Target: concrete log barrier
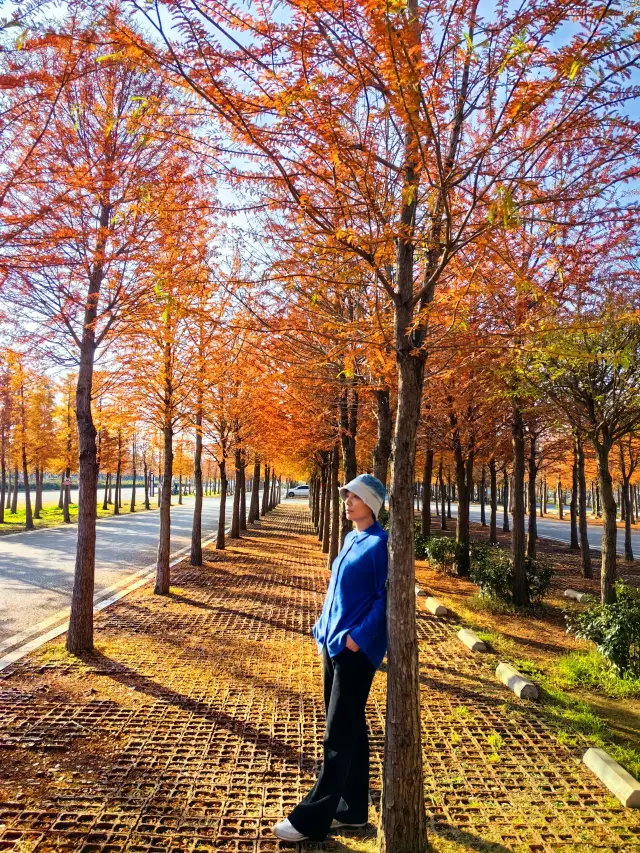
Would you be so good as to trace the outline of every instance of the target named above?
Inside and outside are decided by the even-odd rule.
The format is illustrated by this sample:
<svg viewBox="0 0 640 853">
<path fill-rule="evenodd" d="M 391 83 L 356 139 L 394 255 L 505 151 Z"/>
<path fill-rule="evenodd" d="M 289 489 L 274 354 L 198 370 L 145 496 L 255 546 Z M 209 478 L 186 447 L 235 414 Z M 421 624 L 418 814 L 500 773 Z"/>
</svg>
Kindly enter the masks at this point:
<svg viewBox="0 0 640 853">
<path fill-rule="evenodd" d="M 512 666 L 506 663 L 500 663 L 496 670 L 496 675 L 501 682 L 511 690 L 520 698 L 527 699 L 538 699 L 538 690 L 537 686 L 527 679 Z"/>
<path fill-rule="evenodd" d="M 589 748 L 583 757 L 584 764 L 594 773 L 613 795 L 617 797 L 623 806 L 631 808 L 640 808 L 640 783 L 634 778 L 620 765 L 602 749 Z"/>
</svg>

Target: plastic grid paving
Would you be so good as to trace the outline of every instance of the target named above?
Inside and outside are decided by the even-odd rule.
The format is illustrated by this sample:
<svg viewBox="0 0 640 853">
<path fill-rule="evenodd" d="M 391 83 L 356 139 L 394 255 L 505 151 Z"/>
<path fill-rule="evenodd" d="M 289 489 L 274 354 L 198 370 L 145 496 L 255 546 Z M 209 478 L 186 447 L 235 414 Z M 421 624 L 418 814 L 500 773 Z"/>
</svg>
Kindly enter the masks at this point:
<svg viewBox="0 0 640 853">
<path fill-rule="evenodd" d="M 64 760 L 71 768 L 79 755 L 77 771 L 36 793 L 12 781 L 15 792 L 0 802 L 0 851 L 19 853 L 166 853 L 271 853 L 289 847 L 273 838 L 270 827 L 293 807 L 313 783 L 320 757 L 324 722 L 320 685 L 321 668 L 310 633 L 326 588 L 324 562 L 304 507 L 278 508 L 259 528 L 223 554 L 208 551 L 205 568 L 180 567 L 174 570 L 175 593 L 169 598 L 156 597 L 142 588 L 99 617 L 96 655 L 75 663 L 63 653 L 61 640 L 10 669 L 0 684 L 0 767 L 5 755 L 40 763 L 35 777 L 48 780 Z M 562 850 L 640 853 L 640 815 L 615 806 L 598 781 L 580 763 L 581 751 L 563 746 L 532 704 L 516 700 L 494 681 L 491 658 L 472 655 L 454 637 L 453 622 L 419 614 L 426 798 L 431 833 L 456 840 L 458 850 L 525 851 L 544 853 Z M 386 678 L 377 675 L 370 701 L 373 820 L 380 793 Z M 56 676 L 56 695 L 36 689 L 51 674 Z M 330 839 L 324 844 L 303 844 L 303 850 L 333 850 L 338 845 Z M 78 699 L 77 684 L 90 686 Z M 73 690 L 59 691 L 66 679 Z"/>
</svg>

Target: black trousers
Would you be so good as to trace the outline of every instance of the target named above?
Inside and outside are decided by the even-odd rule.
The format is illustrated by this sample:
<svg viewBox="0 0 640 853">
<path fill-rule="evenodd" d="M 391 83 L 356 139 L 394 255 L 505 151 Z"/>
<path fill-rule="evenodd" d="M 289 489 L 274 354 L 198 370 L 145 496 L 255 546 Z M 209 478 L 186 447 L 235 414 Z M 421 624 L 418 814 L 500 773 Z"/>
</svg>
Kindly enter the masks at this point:
<svg viewBox="0 0 640 853">
<path fill-rule="evenodd" d="M 332 820 L 336 818 L 345 823 L 366 823 L 368 815 L 369 771 L 369 749 L 365 709 L 375 670 L 365 653 L 360 650 L 356 652 L 345 649 L 332 659 L 325 648 L 323 652 L 324 674 L 324 695 L 326 715 L 326 729 L 324 739 L 324 760 L 316 783 L 310 792 L 288 817 L 292 825 L 311 840 L 323 841 L 329 833 Z"/>
</svg>

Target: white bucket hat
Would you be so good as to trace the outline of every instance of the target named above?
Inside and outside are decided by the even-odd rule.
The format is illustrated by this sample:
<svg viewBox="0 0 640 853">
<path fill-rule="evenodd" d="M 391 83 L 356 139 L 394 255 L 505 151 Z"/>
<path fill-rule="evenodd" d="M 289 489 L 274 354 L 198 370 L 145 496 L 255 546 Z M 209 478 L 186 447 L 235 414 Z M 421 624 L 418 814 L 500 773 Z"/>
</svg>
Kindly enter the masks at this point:
<svg viewBox="0 0 640 853">
<path fill-rule="evenodd" d="M 349 492 L 356 495 L 372 510 L 373 514 L 377 517 L 380 510 L 384 504 L 386 493 L 384 485 L 376 478 L 369 474 L 362 474 L 340 488 L 339 492 L 342 499 L 345 500 Z"/>
</svg>

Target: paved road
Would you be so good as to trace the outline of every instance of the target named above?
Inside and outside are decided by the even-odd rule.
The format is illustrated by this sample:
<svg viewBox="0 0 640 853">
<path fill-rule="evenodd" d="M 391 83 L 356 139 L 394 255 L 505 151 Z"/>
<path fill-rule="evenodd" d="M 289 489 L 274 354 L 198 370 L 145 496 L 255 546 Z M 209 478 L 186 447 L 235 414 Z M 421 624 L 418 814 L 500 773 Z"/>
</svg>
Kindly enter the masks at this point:
<svg viewBox="0 0 640 853">
<path fill-rule="evenodd" d="M 70 605 L 73 581 L 77 526 L 71 525 L 0 537 L 0 647 L 5 646 L 8 638 L 29 630 Z M 105 591 L 118 584 L 124 585 L 156 560 L 160 513 L 152 511 L 100 520 L 97 525 L 96 576 L 96 600 L 105 597 Z M 190 545 L 194 499 L 185 497 L 183 506 L 172 506 L 171 555 Z M 211 536 L 217 528 L 220 498 L 206 498 L 203 505 L 203 538 Z M 227 518 L 229 518 L 233 499 L 229 498 L 227 504 Z"/>
<path fill-rule="evenodd" d="M 538 536 L 560 541 L 569 544 L 570 540 L 570 522 L 563 520 L 551 519 L 538 517 L 537 522 Z M 596 550 L 600 549 L 602 531 L 600 525 L 589 524 L 588 533 L 590 547 Z M 618 521 L 617 552 L 622 555 L 624 554 L 624 526 Z M 640 531 L 632 531 L 632 545 L 635 557 L 640 557 Z M 480 522 L 480 504 L 472 504 L 470 511 L 471 521 Z M 502 507 L 498 506 L 498 524 L 500 529 L 502 523 Z M 452 514 L 455 518 L 457 512 L 457 506 L 452 503 Z M 486 511 L 487 523 L 490 516 L 490 508 L 487 504 Z M 435 503 L 432 503 L 432 512 L 435 513 Z"/>
<path fill-rule="evenodd" d="M 53 490 L 43 490 L 43 506 L 50 506 L 57 505 L 59 500 L 59 489 Z M 136 501 L 137 505 L 141 505 L 144 501 L 144 482 L 138 481 L 136 488 Z M 123 504 L 129 504 L 131 500 L 131 486 L 126 486 L 122 488 L 122 498 Z M 70 500 L 72 504 L 77 504 L 78 498 L 78 489 L 75 487 L 70 489 Z M 24 509 L 25 503 L 25 492 L 18 492 L 18 508 Z M 102 506 L 104 495 L 104 484 L 100 484 L 98 490 L 98 504 Z M 157 484 L 156 482 L 155 496 L 150 499 L 153 507 L 157 504 Z M 35 495 L 33 487 L 30 492 L 32 508 L 34 503 Z M 177 502 L 177 495 L 173 497 Z"/>
</svg>

